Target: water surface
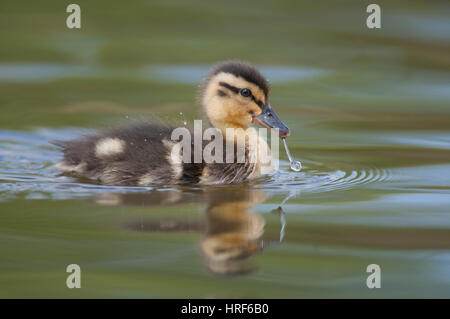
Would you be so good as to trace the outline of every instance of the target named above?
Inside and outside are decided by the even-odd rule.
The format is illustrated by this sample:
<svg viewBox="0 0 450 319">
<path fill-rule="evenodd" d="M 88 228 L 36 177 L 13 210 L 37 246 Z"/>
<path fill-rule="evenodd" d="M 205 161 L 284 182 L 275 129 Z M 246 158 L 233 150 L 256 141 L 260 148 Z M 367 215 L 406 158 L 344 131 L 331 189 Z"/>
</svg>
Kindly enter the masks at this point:
<svg viewBox="0 0 450 319">
<path fill-rule="evenodd" d="M 261 6 L 230 2 L 204 5 L 196 2 L 182 8 L 162 2 L 138 2 L 135 7 L 118 3 L 79 3 L 90 17 L 79 31 L 64 28 L 61 7 L 46 1 L 27 9 L 11 2 L 0 13 L 0 31 L 3 41 L 0 58 L 0 297 L 101 297 L 192 298 L 407 297 L 450 297 L 450 86 L 449 5 L 443 1 L 424 6 L 419 0 L 383 4 L 384 20 L 381 31 L 364 28 L 365 10 L 358 2 L 325 7 L 311 2 L 261 2 Z M 292 172 L 282 147 L 280 172 L 270 178 L 242 185 L 210 187 L 112 187 L 58 173 L 53 166 L 62 156 L 49 140 L 75 138 L 91 131 L 145 119 L 180 124 L 202 118 L 196 100 L 199 83 L 213 62 L 232 58 L 247 59 L 259 66 L 272 83 L 271 104 L 293 132 L 287 141 L 293 156 L 303 164 L 302 172 Z M 366 287 L 366 266 L 377 263 L 382 269 L 382 289 L 371 290 Z M 67 264 L 78 263 L 82 270 L 82 289 L 66 289 Z"/>
</svg>

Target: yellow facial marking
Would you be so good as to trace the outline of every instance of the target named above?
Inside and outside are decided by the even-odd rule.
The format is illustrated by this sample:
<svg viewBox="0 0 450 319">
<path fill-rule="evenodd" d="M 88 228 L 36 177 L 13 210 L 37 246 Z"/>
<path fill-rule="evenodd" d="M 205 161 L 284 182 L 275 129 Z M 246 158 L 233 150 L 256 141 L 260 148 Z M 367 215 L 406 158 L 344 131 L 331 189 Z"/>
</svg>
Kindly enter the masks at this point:
<svg viewBox="0 0 450 319">
<path fill-rule="evenodd" d="M 246 129 L 252 122 L 253 116 L 261 115 L 261 107 L 250 97 L 243 97 L 239 92 L 235 92 L 220 83 L 224 83 L 230 86 L 240 89 L 246 88 L 250 90 L 255 99 L 266 105 L 266 97 L 263 90 L 256 85 L 232 74 L 223 72 L 218 74 L 209 81 L 204 93 L 202 101 L 207 115 L 213 125 L 222 130 L 228 127 L 237 128 L 242 128 Z"/>
</svg>

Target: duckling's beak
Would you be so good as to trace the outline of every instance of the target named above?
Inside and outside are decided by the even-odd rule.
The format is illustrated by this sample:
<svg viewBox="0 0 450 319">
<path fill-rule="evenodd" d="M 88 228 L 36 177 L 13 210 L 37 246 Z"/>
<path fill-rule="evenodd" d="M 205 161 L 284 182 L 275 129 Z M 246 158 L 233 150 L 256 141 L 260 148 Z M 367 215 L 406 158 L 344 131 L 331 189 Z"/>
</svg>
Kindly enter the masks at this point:
<svg viewBox="0 0 450 319">
<path fill-rule="evenodd" d="M 260 115 L 253 117 L 253 123 L 264 127 L 270 129 L 278 129 L 279 136 L 282 138 L 288 137 L 290 135 L 290 131 L 288 127 L 282 122 L 272 108 L 268 105 L 262 108 L 262 112 Z"/>
</svg>

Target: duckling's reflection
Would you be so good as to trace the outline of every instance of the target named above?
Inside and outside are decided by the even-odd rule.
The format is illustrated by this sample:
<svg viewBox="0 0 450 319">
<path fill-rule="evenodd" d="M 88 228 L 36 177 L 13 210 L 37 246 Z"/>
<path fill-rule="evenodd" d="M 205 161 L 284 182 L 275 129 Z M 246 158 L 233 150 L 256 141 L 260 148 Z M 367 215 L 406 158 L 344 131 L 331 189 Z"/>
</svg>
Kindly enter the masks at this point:
<svg viewBox="0 0 450 319">
<path fill-rule="evenodd" d="M 97 198 L 96 202 L 103 205 L 133 205 L 146 206 L 173 205 L 200 202 L 206 202 L 207 204 L 205 220 L 197 221 L 190 219 L 158 219 L 142 221 L 127 226 L 127 228 L 137 231 L 156 232 L 201 232 L 207 235 L 199 242 L 206 266 L 212 273 L 229 275 L 250 273 L 256 268 L 250 263 L 249 259 L 262 251 L 264 247 L 263 237 L 265 221 L 262 215 L 251 211 L 252 207 L 263 202 L 267 197 L 267 192 L 261 190 L 231 189 L 214 189 L 192 192 L 188 192 L 178 189 L 154 192 L 146 194 L 141 193 L 109 194 L 104 194 Z M 284 217 L 281 207 L 271 212 L 280 214 L 282 225 L 281 232 L 284 236 Z"/>
<path fill-rule="evenodd" d="M 205 264 L 212 272 L 220 274 L 232 274 L 247 273 L 255 269 L 243 261 L 262 251 L 263 247 L 262 237 L 264 230 L 265 220 L 261 215 L 250 211 L 253 206 L 263 202 L 267 196 L 266 192 L 260 191 L 241 192 L 224 191 L 207 192 L 208 207 L 207 208 L 207 230 L 206 237 L 201 241 L 201 246 L 205 259 Z"/>
</svg>

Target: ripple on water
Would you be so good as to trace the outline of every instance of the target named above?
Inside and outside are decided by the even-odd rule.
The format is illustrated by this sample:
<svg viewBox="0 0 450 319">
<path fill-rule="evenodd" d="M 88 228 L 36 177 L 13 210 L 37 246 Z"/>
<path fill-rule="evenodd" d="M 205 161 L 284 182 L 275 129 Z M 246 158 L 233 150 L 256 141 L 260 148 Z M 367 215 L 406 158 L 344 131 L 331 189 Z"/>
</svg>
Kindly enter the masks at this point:
<svg viewBox="0 0 450 319">
<path fill-rule="evenodd" d="M 305 192 L 314 192 L 314 193 L 348 189 L 360 185 L 381 182 L 389 179 L 389 171 L 385 169 L 373 168 L 357 170 L 343 170 L 339 169 L 331 170 L 324 165 L 318 169 L 311 169 L 306 165 L 302 172 L 297 173 L 289 171 L 289 163 L 284 161 L 280 161 L 281 166 L 279 171 L 274 177 L 267 181 L 263 182 L 255 186 L 263 189 L 294 190 Z"/>
<path fill-rule="evenodd" d="M 54 139 L 71 139 L 87 131 L 75 129 L 56 130 L 41 129 L 32 132 L 0 131 L 0 200 L 6 200 L 20 195 L 29 198 L 42 198 L 65 199 L 90 196 L 94 193 L 114 192 L 118 193 L 139 192 L 146 192 L 154 188 L 148 187 L 125 187 L 97 185 L 93 183 L 84 183 L 72 177 L 60 176 L 58 171 L 53 166 L 60 158 L 60 153 L 47 142 Z M 316 193 L 347 189 L 365 184 L 381 182 L 389 178 L 389 173 L 386 169 L 373 168 L 357 170 L 341 169 L 331 169 L 324 164 L 302 160 L 304 167 L 301 172 L 290 172 L 288 161 L 280 161 L 280 169 L 277 174 L 270 178 L 253 184 L 252 187 L 279 192 L 311 192 Z"/>
</svg>

